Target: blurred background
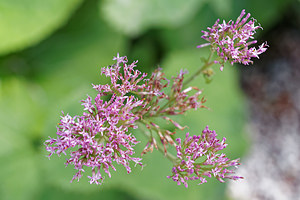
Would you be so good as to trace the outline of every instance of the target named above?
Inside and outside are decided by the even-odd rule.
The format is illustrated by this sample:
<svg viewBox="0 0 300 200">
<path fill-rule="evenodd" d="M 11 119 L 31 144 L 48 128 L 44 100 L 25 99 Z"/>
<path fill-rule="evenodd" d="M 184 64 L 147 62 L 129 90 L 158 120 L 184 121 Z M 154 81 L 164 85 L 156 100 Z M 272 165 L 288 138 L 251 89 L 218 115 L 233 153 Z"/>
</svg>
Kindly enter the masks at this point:
<svg viewBox="0 0 300 200">
<path fill-rule="evenodd" d="M 85 199 L 114 199 L 175 200 L 183 199 L 192 200 L 277 199 L 298 200 L 300 195 L 300 142 L 300 89 L 300 1 L 290 0 L 104 0 L 0 0 L 0 175 L 0 200 Z M 216 130 L 220 138 L 226 136 L 228 145 L 226 152 L 231 159 L 241 157 L 242 164 L 238 172 L 245 180 L 233 183 L 229 181 L 223 184 L 211 179 L 207 183 L 200 186 L 191 182 L 188 189 L 166 178 L 171 172 L 171 163 L 158 152 L 143 156 L 144 169 L 137 167 L 129 175 L 121 168 L 109 178 L 105 178 L 103 186 L 90 185 L 86 176 L 79 182 L 69 183 L 75 171 L 71 166 L 65 167 L 65 157 L 53 156 L 49 162 L 43 143 L 50 136 L 55 138 L 57 125 L 62 111 L 71 115 L 79 115 L 83 112 L 79 101 L 94 93 L 90 83 L 102 83 L 106 81 L 100 74 L 100 68 L 113 63 L 112 58 L 118 53 L 128 56 L 129 61 L 139 60 L 139 70 L 150 73 L 158 66 L 162 67 L 169 78 L 181 69 L 187 69 L 193 74 L 201 64 L 201 57 L 207 57 L 207 49 L 197 49 L 196 46 L 205 42 L 201 38 L 201 31 L 214 24 L 216 19 L 235 20 L 244 8 L 265 28 L 257 34 L 259 42 L 269 41 L 270 49 L 252 66 L 225 66 L 224 72 L 220 72 L 216 66 L 214 80 L 207 85 L 201 76 L 194 82 L 203 92 L 207 100 L 206 106 L 212 109 L 193 112 L 177 120 L 189 126 L 189 133 L 198 134 L 207 125 Z M 139 155 L 146 143 L 142 143 L 136 147 Z M 137 137 L 142 134 L 135 130 Z"/>
</svg>

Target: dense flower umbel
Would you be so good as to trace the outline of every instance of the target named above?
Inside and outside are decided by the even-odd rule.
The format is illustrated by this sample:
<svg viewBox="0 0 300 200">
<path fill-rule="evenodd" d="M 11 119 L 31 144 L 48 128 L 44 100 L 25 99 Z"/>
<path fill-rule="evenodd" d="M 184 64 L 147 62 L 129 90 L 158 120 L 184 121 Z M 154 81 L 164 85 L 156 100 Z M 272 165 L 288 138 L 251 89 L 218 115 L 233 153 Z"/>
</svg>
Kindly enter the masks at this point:
<svg viewBox="0 0 300 200">
<path fill-rule="evenodd" d="M 249 46 L 258 42 L 255 40 L 249 41 L 254 38 L 253 36 L 256 32 L 257 29 L 262 28 L 261 26 L 255 26 L 256 19 L 252 18 L 247 22 L 250 17 L 250 12 L 245 17 L 245 10 L 242 11 L 236 22 L 230 20 L 227 24 L 224 20 L 223 23 L 219 24 L 219 18 L 216 22 L 211 28 L 207 28 L 209 31 L 201 31 L 205 34 L 201 37 L 210 43 L 203 44 L 198 46 L 198 48 L 211 45 L 211 51 L 216 51 L 219 59 L 215 60 L 215 63 L 221 63 L 221 70 L 223 70 L 224 65 L 226 61 L 230 62 L 231 64 L 236 63 L 240 63 L 246 65 L 253 62 L 250 59 L 254 57 L 259 58 L 260 54 L 266 51 L 268 46 L 266 43 L 261 44 L 257 50 L 255 47 L 249 47 Z"/>
<path fill-rule="evenodd" d="M 216 132 L 209 130 L 208 126 L 202 131 L 202 135 L 189 136 L 188 132 L 184 141 L 182 143 L 180 138 L 176 139 L 178 145 L 176 145 L 177 154 L 178 162 L 172 169 L 172 175 L 167 178 L 171 178 L 180 185 L 182 182 L 187 188 L 187 180 L 199 180 L 201 184 L 207 182 L 204 176 L 209 177 L 215 176 L 220 182 L 224 182 L 224 178 L 232 179 L 234 180 L 241 179 L 242 177 L 230 175 L 234 173 L 233 170 L 228 169 L 228 167 L 237 167 L 239 164 L 239 160 L 229 160 L 225 154 L 218 154 L 217 152 L 223 149 L 228 145 L 225 142 L 226 138 L 223 138 L 222 141 L 218 140 Z"/>
<path fill-rule="evenodd" d="M 127 58 L 118 56 L 113 59 L 118 61 L 116 64 L 102 69 L 102 73 L 111 78 L 111 85 L 92 85 L 98 92 L 93 102 L 90 97 L 82 101 L 85 111 L 82 116 L 71 117 L 70 115 L 63 115 L 61 120 L 57 129 L 57 139 L 51 138 L 45 142 L 46 148 L 50 153 L 49 157 L 54 153 L 60 154 L 62 153 L 67 154 L 66 151 L 70 148 L 75 151 L 71 151 L 70 156 L 66 163 L 67 165 L 72 164 L 77 171 L 72 180 L 81 178 L 84 166 L 92 167 L 92 176 L 88 176 L 91 183 L 101 184 L 104 177 L 101 173 L 101 169 L 110 176 L 109 168 L 115 170 L 114 163 L 120 164 L 124 166 L 129 174 L 131 170 L 129 163 L 131 161 L 141 165 L 141 158 L 131 156 L 135 153 L 133 148 L 138 142 L 135 137 L 128 132 L 130 128 L 137 128 L 134 122 L 140 118 L 131 110 L 146 106 L 143 101 L 127 93 L 132 92 L 145 88 L 145 80 L 142 84 L 138 85 L 146 75 L 134 69 L 136 62 L 132 63 L 131 65 L 127 65 Z M 100 98 L 106 95 L 112 95 L 108 101 L 104 101 Z M 124 75 L 119 71 L 124 68 Z"/>
</svg>

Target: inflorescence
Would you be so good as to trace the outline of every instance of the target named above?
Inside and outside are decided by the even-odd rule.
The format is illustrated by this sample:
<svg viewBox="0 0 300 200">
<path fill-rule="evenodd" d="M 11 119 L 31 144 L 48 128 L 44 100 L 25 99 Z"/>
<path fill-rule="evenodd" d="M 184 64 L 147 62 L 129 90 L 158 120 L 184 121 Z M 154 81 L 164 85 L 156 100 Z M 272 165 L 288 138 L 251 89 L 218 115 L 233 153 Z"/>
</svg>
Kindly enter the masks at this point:
<svg viewBox="0 0 300 200">
<path fill-rule="evenodd" d="M 245 17 L 245 10 L 242 10 L 240 15 L 235 22 L 231 20 L 227 23 L 224 20 L 223 23 L 219 24 L 219 18 L 212 27 L 207 27 L 208 31 L 202 31 L 204 35 L 201 37 L 209 42 L 198 46 L 198 48 L 209 46 L 211 47 L 212 52 L 217 52 L 218 57 L 214 62 L 221 64 L 221 72 L 223 69 L 224 65 L 227 61 L 232 64 L 237 63 L 247 65 L 254 62 L 250 59 L 254 57 L 259 58 L 259 55 L 266 51 L 268 46 L 266 43 L 261 44 L 257 50 L 255 47 L 249 47 L 249 46 L 258 42 L 255 40 L 249 41 L 254 38 L 253 36 L 256 32 L 257 29 L 262 29 L 261 25 L 255 25 L 256 19 L 252 18 L 247 22 L 250 17 L 250 12 Z"/>
<path fill-rule="evenodd" d="M 216 178 L 221 182 L 224 182 L 224 178 L 236 180 L 244 178 L 242 177 L 230 175 L 235 172 L 228 167 L 237 167 L 239 164 L 239 159 L 233 160 L 228 159 L 225 154 L 218 154 L 217 152 L 225 148 L 227 145 L 225 142 L 226 138 L 223 138 L 221 141 L 216 138 L 217 135 L 215 131 L 210 131 L 208 126 L 203 130 L 201 135 L 197 135 L 189 136 L 188 132 L 184 141 L 182 142 L 180 138 L 175 139 L 179 145 L 176 145 L 177 157 L 180 161 L 179 163 L 175 165 L 172 169 L 172 176 L 168 176 L 168 178 L 171 178 L 180 185 L 182 183 L 187 187 L 188 185 L 186 181 L 189 180 L 199 180 L 201 184 L 207 182 L 206 177 L 210 177 L 214 176 Z"/>
<path fill-rule="evenodd" d="M 206 100 L 201 96 L 202 91 L 196 87 L 186 85 L 195 78 L 195 74 L 189 79 L 185 80 L 186 71 L 181 71 L 169 81 L 165 76 L 161 68 L 156 69 L 147 80 L 147 73 L 142 73 L 136 69 L 137 60 L 129 65 L 126 56 L 122 57 L 118 56 L 113 58 L 117 63 L 101 68 L 101 74 L 111 79 L 109 84 L 92 85 L 97 92 L 96 98 L 88 97 L 82 101 L 83 109 L 83 115 L 73 117 L 68 114 L 63 114 L 57 129 L 57 138 L 50 138 L 45 142 L 46 150 L 50 152 L 49 156 L 62 153 L 69 156 L 65 164 L 74 166 L 77 171 L 71 181 L 80 179 L 86 167 L 91 168 L 92 174 L 88 176 L 90 183 L 101 184 L 106 176 L 111 177 L 111 170 L 116 171 L 115 164 L 124 166 L 129 174 L 131 170 L 130 163 L 143 166 L 141 156 L 155 148 L 162 152 L 174 164 L 170 178 L 179 184 L 183 184 L 187 187 L 187 180 L 198 180 L 201 184 L 205 182 L 207 177 L 214 177 L 223 183 L 225 179 L 239 180 L 243 177 L 233 175 L 233 168 L 239 166 L 239 159 L 231 160 L 224 154 L 217 153 L 226 147 L 225 138 L 218 140 L 216 132 L 205 128 L 200 135 L 190 136 L 188 132 L 182 142 L 176 130 L 184 130 L 188 126 L 182 126 L 171 117 L 175 115 L 181 115 L 192 109 L 206 108 L 204 104 Z M 231 21 L 221 25 L 217 22 L 212 28 L 208 28 L 209 32 L 204 32 L 203 38 L 211 42 L 200 47 L 211 45 L 211 51 L 217 51 L 219 59 L 215 61 L 223 65 L 227 60 L 232 64 L 236 62 L 247 64 L 251 61 L 251 57 L 256 57 L 266 50 L 266 44 L 262 44 L 258 50 L 253 47 L 249 49 L 248 45 L 256 43 L 256 41 L 247 42 L 260 26 L 254 26 L 254 18 L 246 23 L 250 15 L 242 19 L 245 14 L 244 9 L 235 23 Z M 140 156 L 137 156 L 134 148 L 139 142 L 132 133 L 132 129 L 137 129 L 149 139 Z M 163 128 L 156 122 L 158 118 L 160 122 L 170 122 L 174 125 L 175 131 L 172 132 Z M 200 74 L 211 65 L 208 59 L 196 74 Z M 170 148 L 174 148 L 177 152 L 177 156 L 170 154 Z"/>
</svg>

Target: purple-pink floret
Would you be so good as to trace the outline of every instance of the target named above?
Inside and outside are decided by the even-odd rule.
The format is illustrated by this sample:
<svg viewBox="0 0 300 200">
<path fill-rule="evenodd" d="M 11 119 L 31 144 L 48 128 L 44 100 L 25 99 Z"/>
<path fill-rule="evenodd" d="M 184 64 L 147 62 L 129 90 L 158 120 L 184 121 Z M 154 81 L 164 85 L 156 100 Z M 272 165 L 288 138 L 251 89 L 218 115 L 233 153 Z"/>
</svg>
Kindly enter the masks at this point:
<svg viewBox="0 0 300 200">
<path fill-rule="evenodd" d="M 232 64 L 235 63 L 240 63 L 246 65 L 254 62 L 250 59 L 254 57 L 259 58 L 259 55 L 266 51 L 268 46 L 266 42 L 262 44 L 257 49 L 254 47 L 250 47 L 250 45 L 257 43 L 253 36 L 256 32 L 257 29 L 262 29 L 261 25 L 255 26 L 256 19 L 252 18 L 248 21 L 250 17 L 250 12 L 245 17 L 245 10 L 242 10 L 240 15 L 235 22 L 231 20 L 227 23 L 224 20 L 223 23 L 219 24 L 219 18 L 212 27 L 207 27 L 208 31 L 201 31 L 205 34 L 201 37 L 209 42 L 198 46 L 197 47 L 199 48 L 207 46 L 211 46 L 212 51 L 216 51 L 219 57 L 215 62 L 221 64 L 221 72 L 223 69 L 224 65 L 227 61 Z"/>
<path fill-rule="evenodd" d="M 226 138 L 223 138 L 221 141 L 215 137 L 217 137 L 217 133 L 213 130 L 209 130 L 208 125 L 202 132 L 202 134 L 200 135 L 189 136 L 188 132 L 184 141 L 179 138 L 176 139 L 177 144 L 176 146 L 178 162 L 172 169 L 172 175 L 167 177 L 178 183 L 178 185 L 183 184 L 188 187 L 187 180 L 199 180 L 200 184 L 207 182 L 206 177 L 210 177 L 214 176 L 216 178 L 221 182 L 224 182 L 224 178 L 236 180 L 244 178 L 242 177 L 231 175 L 235 172 L 230 167 L 237 167 L 239 164 L 239 159 L 233 160 L 228 159 L 225 154 L 218 154 L 217 152 L 225 148 L 227 145 L 225 142 Z"/>
<path fill-rule="evenodd" d="M 140 142 L 129 132 L 129 128 L 137 128 L 134 122 L 139 119 L 138 115 L 134 114 L 133 110 L 144 107 L 144 101 L 129 94 L 129 93 L 144 89 L 145 85 L 147 80 L 143 80 L 146 75 L 134 69 L 136 62 L 127 66 L 127 58 L 118 56 L 113 59 L 117 61 L 117 64 L 102 69 L 102 73 L 111 79 L 111 85 L 93 85 L 93 88 L 99 92 L 93 101 L 88 95 L 87 99 L 81 102 L 84 107 L 84 111 L 82 116 L 71 117 L 69 114 L 63 115 L 57 128 L 57 138 L 51 138 L 45 142 L 46 148 L 50 153 L 49 157 L 55 153 L 59 155 L 62 153 L 71 156 L 66 160 L 66 165 L 73 165 L 77 171 L 72 180 L 80 179 L 84 171 L 84 166 L 92 168 L 92 175 L 88 176 L 90 183 L 101 184 L 104 178 L 103 170 L 110 178 L 110 170 L 116 170 L 115 163 L 123 165 L 129 174 L 131 171 L 130 160 L 137 164 L 142 165 L 141 158 L 133 157 L 134 151 L 133 147 Z M 104 96 L 110 99 L 106 101 L 102 99 Z M 121 69 L 124 70 L 122 74 Z"/>
</svg>

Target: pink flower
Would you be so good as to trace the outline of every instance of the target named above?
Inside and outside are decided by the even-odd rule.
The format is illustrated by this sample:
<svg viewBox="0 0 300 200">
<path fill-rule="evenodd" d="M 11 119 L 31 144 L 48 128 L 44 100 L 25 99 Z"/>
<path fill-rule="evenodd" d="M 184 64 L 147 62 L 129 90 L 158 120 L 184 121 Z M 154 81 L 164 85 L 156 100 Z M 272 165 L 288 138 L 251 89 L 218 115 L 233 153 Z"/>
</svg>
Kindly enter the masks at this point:
<svg viewBox="0 0 300 200">
<path fill-rule="evenodd" d="M 135 122 L 140 117 L 132 111 L 139 107 L 144 107 L 144 101 L 128 94 L 139 90 L 145 88 L 145 82 L 144 78 L 146 75 L 134 69 L 136 62 L 127 66 L 127 58 L 118 56 L 113 59 L 118 61 L 116 64 L 102 69 L 102 73 L 111 78 L 111 85 L 92 85 L 98 92 L 93 101 L 90 96 L 85 100 L 81 100 L 84 107 L 84 111 L 82 116 L 71 117 L 69 114 L 63 115 L 57 128 L 57 139 L 51 138 L 45 142 L 46 150 L 50 152 L 49 157 L 55 153 L 59 155 L 62 153 L 69 156 L 65 165 L 73 165 L 77 171 L 72 180 L 79 180 L 82 176 L 85 167 L 90 167 L 92 170 L 92 176 L 88 176 L 90 179 L 90 183 L 101 184 L 104 178 L 103 171 L 110 177 L 110 170 L 116 170 L 114 165 L 119 164 L 124 166 L 129 174 L 131 170 L 129 163 L 133 162 L 137 164 L 142 165 L 140 157 L 134 157 L 134 146 L 139 142 L 129 131 L 130 128 L 136 128 Z M 109 98 L 106 102 L 101 98 L 109 94 Z M 67 152 L 70 148 L 72 149 L 69 153 Z M 124 73 L 120 72 L 122 68 Z M 144 82 L 141 84 L 137 83 Z"/>
<path fill-rule="evenodd" d="M 223 69 L 224 65 L 227 61 L 231 63 L 240 63 L 246 65 L 254 62 L 250 60 L 254 57 L 259 59 L 259 55 L 266 51 L 268 46 L 266 42 L 262 44 L 257 48 L 249 46 L 258 42 L 251 39 L 255 38 L 253 36 L 256 32 L 257 29 L 262 29 L 261 25 L 255 26 L 256 19 L 252 18 L 248 21 L 250 17 L 250 12 L 245 17 L 245 10 L 242 11 L 236 22 L 230 20 L 227 24 L 224 20 L 223 23 L 219 24 L 219 18 L 212 27 L 207 27 L 208 31 L 201 31 L 205 34 L 201 37 L 209 42 L 196 47 L 201 48 L 207 46 L 211 46 L 212 51 L 216 51 L 219 58 L 214 62 L 221 64 L 221 72 Z"/>
<path fill-rule="evenodd" d="M 179 138 L 176 140 L 178 144 L 176 146 L 178 162 L 172 169 L 172 175 L 167 177 L 175 181 L 179 186 L 182 182 L 186 187 L 188 186 L 187 181 L 190 180 L 200 180 L 200 184 L 207 182 L 205 176 L 209 177 L 213 176 L 223 183 L 225 178 L 234 180 L 241 179 L 243 177 L 236 176 L 232 176 L 233 170 L 227 169 L 230 167 L 237 167 L 239 164 L 239 159 L 233 160 L 228 159 L 225 154 L 218 154 L 217 152 L 223 149 L 228 145 L 225 142 L 225 138 L 221 141 L 216 138 L 217 136 L 216 132 L 209 130 L 208 125 L 202 132 L 202 134 L 200 135 L 189 136 L 188 132 L 184 141 Z"/>
</svg>

